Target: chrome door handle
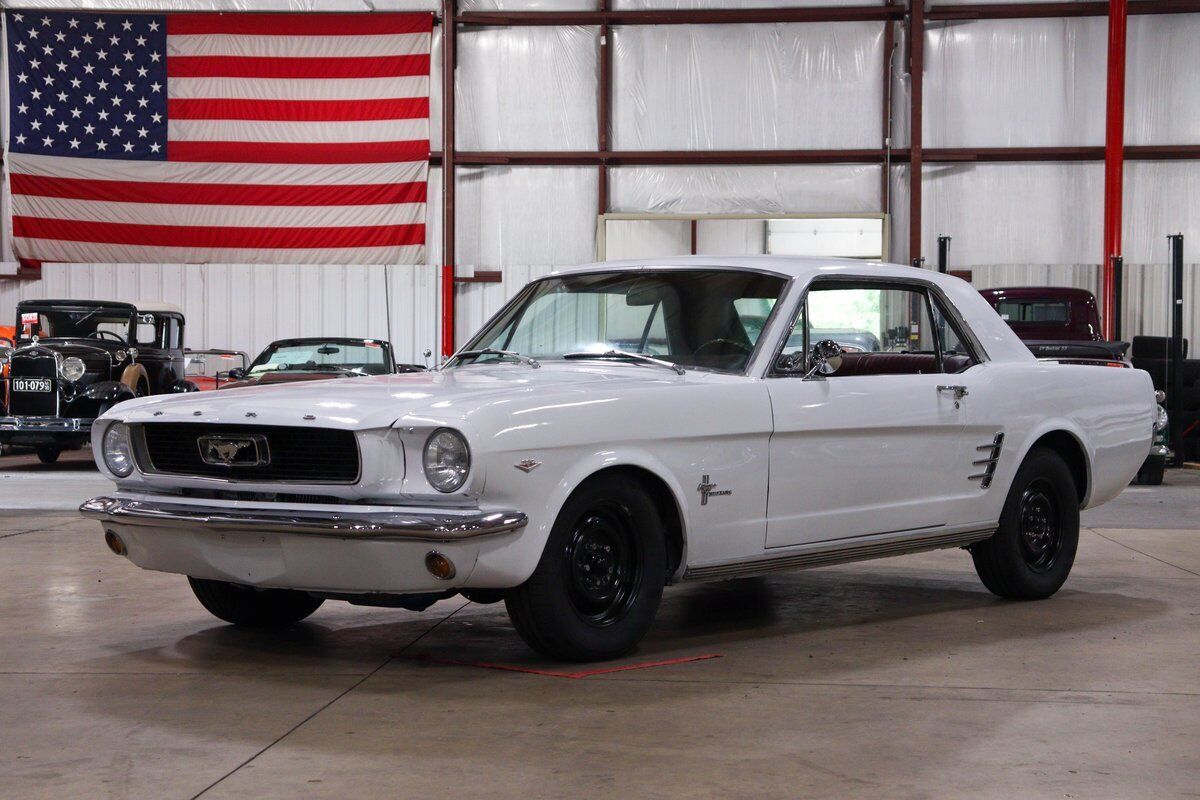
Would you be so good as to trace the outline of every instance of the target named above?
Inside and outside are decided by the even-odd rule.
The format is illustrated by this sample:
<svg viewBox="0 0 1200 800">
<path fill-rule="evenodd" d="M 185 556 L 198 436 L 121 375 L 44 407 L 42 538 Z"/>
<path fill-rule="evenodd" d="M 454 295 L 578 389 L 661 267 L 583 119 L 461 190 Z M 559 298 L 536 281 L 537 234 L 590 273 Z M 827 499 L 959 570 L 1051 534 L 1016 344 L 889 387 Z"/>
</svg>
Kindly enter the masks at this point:
<svg viewBox="0 0 1200 800">
<path fill-rule="evenodd" d="M 969 394 L 967 387 L 960 385 L 938 385 L 937 390 L 939 393 L 944 392 L 953 392 L 956 400 L 963 398 Z"/>
</svg>

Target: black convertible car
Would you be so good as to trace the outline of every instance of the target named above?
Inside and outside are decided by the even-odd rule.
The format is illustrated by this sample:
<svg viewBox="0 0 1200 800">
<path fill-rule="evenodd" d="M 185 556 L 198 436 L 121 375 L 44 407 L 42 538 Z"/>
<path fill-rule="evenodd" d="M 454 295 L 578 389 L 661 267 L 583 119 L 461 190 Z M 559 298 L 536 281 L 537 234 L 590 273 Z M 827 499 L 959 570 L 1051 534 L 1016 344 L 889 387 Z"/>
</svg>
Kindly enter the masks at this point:
<svg viewBox="0 0 1200 800">
<path fill-rule="evenodd" d="M 0 444 L 31 446 L 44 463 L 53 463 L 64 449 L 76 449 L 88 443 L 92 421 L 114 404 L 135 397 L 161 393 L 197 391 L 196 385 L 184 379 L 183 313 L 176 307 L 160 303 L 136 305 L 122 302 L 70 300 L 26 300 L 18 304 L 15 348 L 7 353 L 6 385 L 0 395 L 7 407 L 0 407 Z"/>
</svg>

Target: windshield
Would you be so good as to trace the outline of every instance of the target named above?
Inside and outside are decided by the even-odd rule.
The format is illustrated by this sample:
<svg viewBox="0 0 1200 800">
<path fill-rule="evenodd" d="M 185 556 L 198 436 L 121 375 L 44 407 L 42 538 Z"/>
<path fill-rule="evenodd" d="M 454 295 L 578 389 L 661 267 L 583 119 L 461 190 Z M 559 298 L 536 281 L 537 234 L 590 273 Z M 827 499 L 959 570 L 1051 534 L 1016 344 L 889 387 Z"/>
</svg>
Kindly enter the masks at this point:
<svg viewBox="0 0 1200 800">
<path fill-rule="evenodd" d="M 38 308 L 24 306 L 19 309 L 18 320 L 18 336 L 23 339 L 28 339 L 35 335 L 41 338 L 100 338 L 112 341 L 128 341 L 132 327 L 134 315 L 132 309 L 106 308 L 101 306 L 89 307 Z"/>
<path fill-rule="evenodd" d="M 748 271 L 698 269 L 627 273 L 598 273 L 545 279 L 532 284 L 471 342 L 466 351 L 491 349 L 515 352 L 540 360 L 562 358 L 568 354 L 601 353 L 614 350 L 647 355 L 685 366 L 737 372 L 743 371 L 785 283 L 785 278 Z M 463 364 L 504 361 L 504 355 L 486 353 L 463 358 Z"/>
<path fill-rule="evenodd" d="M 300 343 L 282 344 L 269 347 L 254 361 L 249 370 L 251 375 L 275 371 L 309 371 L 354 372 L 366 375 L 380 375 L 389 372 L 386 350 L 381 343 L 370 341 L 349 343 L 343 342 L 314 340 Z"/>
</svg>

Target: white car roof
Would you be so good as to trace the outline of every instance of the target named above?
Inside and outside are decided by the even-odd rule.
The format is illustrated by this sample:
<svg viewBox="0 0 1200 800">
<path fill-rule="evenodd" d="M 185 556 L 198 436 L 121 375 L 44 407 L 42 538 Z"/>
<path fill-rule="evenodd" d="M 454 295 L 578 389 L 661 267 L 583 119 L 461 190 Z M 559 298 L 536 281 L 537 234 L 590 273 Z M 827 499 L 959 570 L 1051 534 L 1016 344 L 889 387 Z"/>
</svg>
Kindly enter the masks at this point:
<svg viewBox="0 0 1200 800">
<path fill-rule="evenodd" d="M 804 283 L 818 277 L 844 275 L 868 278 L 920 278 L 938 287 L 956 308 L 992 361 L 1036 361 L 1029 350 L 974 287 L 959 278 L 932 270 L 876 261 L 842 258 L 786 256 L 713 256 L 697 255 L 693 256 L 599 262 L 556 271 L 550 275 L 560 275 L 606 271 L 625 272 L 645 269 L 709 267 L 742 269 L 774 274 Z"/>
</svg>

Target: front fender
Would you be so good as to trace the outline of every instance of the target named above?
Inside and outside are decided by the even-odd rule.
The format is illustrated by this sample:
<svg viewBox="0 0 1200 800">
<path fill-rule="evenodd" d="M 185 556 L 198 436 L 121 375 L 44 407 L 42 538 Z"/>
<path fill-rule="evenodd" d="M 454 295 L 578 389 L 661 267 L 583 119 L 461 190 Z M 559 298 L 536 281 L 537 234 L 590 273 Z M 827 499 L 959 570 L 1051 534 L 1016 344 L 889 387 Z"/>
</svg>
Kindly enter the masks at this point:
<svg viewBox="0 0 1200 800">
<path fill-rule="evenodd" d="M 135 398 L 134 391 L 124 383 L 117 381 L 103 381 L 92 384 L 85 389 L 81 396 L 94 401 L 114 404 Z"/>
<path fill-rule="evenodd" d="M 499 463 L 489 468 L 489 496 L 501 503 L 519 504 L 529 518 L 529 523 L 517 539 L 506 542 L 488 542 L 484 546 L 468 585 L 475 588 L 507 588 L 525 581 L 537 566 L 559 513 L 572 493 L 588 478 L 603 470 L 624 467 L 642 469 L 660 478 L 667 487 L 675 503 L 681 522 L 684 551 L 679 570 L 683 570 L 687 562 L 689 512 L 684 489 L 667 465 L 651 452 L 635 446 L 590 452 L 574 459 L 559 471 L 554 464 L 546 464 L 547 474 L 538 477 L 536 470 L 527 474 Z M 529 507 L 529 497 L 539 497 L 536 507 Z"/>
</svg>

